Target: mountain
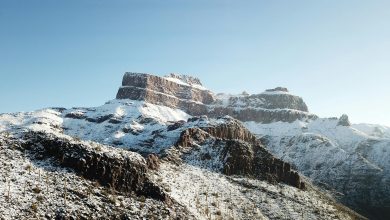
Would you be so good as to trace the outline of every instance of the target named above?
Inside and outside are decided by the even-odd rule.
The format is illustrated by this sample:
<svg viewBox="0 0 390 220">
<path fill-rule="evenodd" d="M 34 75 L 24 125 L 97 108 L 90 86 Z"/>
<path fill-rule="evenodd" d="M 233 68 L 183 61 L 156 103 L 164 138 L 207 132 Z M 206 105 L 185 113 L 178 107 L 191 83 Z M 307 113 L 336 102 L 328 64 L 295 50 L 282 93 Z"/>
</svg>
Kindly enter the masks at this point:
<svg viewBox="0 0 390 220">
<path fill-rule="evenodd" d="M 291 163 L 296 169 L 312 180 L 317 185 L 324 186 L 338 196 L 339 200 L 370 217 L 387 219 L 390 215 L 390 182 L 389 177 L 390 163 L 390 129 L 384 126 L 363 124 L 351 125 L 347 115 L 343 115 L 339 118 L 321 118 L 309 112 L 307 106 L 301 97 L 292 94 L 285 88 L 280 87 L 267 90 L 263 93 L 250 95 L 244 93 L 240 95 L 214 94 L 203 87 L 199 80 L 187 76 L 183 79 L 173 74 L 166 78 L 162 78 L 145 74 L 137 74 L 129 73 L 124 76 L 123 87 L 119 90 L 117 98 L 146 99 L 148 102 L 181 109 L 191 115 L 206 115 L 212 118 L 228 115 L 243 122 L 245 127 L 260 138 L 267 149 L 280 158 Z M 125 96 L 123 90 L 133 91 L 134 87 L 145 92 L 146 96 Z M 146 82 L 141 84 L 135 84 L 141 81 Z"/>
<path fill-rule="evenodd" d="M 340 121 L 334 117 L 330 119 L 319 119 L 311 121 L 297 121 L 293 123 L 280 122 L 268 124 L 260 124 L 252 122 L 245 122 L 245 124 L 251 131 L 257 135 L 272 153 L 284 160 L 293 164 L 296 169 L 306 176 L 313 180 L 316 185 L 321 186 L 331 191 L 338 197 L 340 201 L 369 217 L 373 219 L 387 219 L 389 215 L 390 195 L 389 187 L 390 185 L 389 173 L 390 139 L 386 138 L 380 138 L 368 135 L 352 127 L 340 125 Z"/>
<path fill-rule="evenodd" d="M 308 107 L 300 97 L 293 95 L 285 88 L 278 87 L 257 95 L 242 94 L 238 95 L 216 94 L 203 87 L 199 79 L 176 74 L 160 77 L 149 74 L 126 73 L 116 98 L 99 107 L 49 108 L 35 111 L 0 115 L 1 177 L 0 216 L 5 219 L 43 218 L 50 219 L 172 219 L 365 219 L 360 215 L 343 205 L 338 201 L 379 219 L 386 214 L 388 202 L 388 180 L 387 139 L 372 136 L 349 126 L 345 119 L 322 119 L 308 111 Z M 359 204 L 367 204 L 366 209 Z M 371 211 L 379 214 L 375 217 Z"/>
</svg>

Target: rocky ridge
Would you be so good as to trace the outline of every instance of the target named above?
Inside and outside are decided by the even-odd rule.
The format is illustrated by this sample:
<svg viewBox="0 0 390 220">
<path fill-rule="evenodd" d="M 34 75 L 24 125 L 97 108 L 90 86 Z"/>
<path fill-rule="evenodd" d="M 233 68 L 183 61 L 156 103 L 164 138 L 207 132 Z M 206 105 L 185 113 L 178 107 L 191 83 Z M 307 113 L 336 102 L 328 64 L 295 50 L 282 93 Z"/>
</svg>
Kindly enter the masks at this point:
<svg viewBox="0 0 390 220">
<path fill-rule="evenodd" d="M 58 161 L 61 166 L 71 168 L 79 175 L 91 180 L 96 181 L 103 186 L 109 187 L 117 191 L 128 193 L 134 192 L 138 195 L 152 198 L 166 202 L 171 204 L 171 200 L 161 189 L 148 179 L 148 163 L 144 158 L 137 154 L 127 151 L 122 151 L 102 145 L 96 144 L 92 149 L 90 144 L 76 142 L 72 142 L 71 139 L 41 132 L 34 132 L 32 131 L 25 134 L 23 145 L 25 149 L 34 153 L 34 159 L 52 158 Z M 148 160 L 153 159 L 149 155 Z"/>
<path fill-rule="evenodd" d="M 264 180 L 275 183 L 281 182 L 295 187 L 299 189 L 305 189 L 305 183 L 298 173 L 292 170 L 290 164 L 284 162 L 276 158 L 268 152 L 260 142 L 245 128 L 238 121 L 228 117 L 226 122 L 214 126 L 200 127 L 194 127 L 183 130 L 176 144 L 178 149 L 184 148 L 186 155 L 193 153 L 198 155 L 198 158 L 192 158 L 193 161 L 205 161 L 206 164 L 201 167 L 208 167 L 206 162 L 212 159 L 214 164 L 220 164 L 220 167 L 212 167 L 211 170 L 220 172 L 226 175 L 241 175 Z M 206 146 L 207 151 L 200 154 L 196 151 L 199 150 L 200 146 Z M 214 153 L 209 150 L 214 148 Z"/>
</svg>

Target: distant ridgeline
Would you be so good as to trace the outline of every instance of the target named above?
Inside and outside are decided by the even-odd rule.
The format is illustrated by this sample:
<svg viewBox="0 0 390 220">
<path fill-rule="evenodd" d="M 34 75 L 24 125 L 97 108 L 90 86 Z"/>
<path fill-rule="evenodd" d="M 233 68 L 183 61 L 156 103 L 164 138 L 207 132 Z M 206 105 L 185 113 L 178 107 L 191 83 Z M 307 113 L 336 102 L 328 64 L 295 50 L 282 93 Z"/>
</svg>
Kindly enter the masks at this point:
<svg viewBox="0 0 390 220">
<path fill-rule="evenodd" d="M 215 94 L 203 87 L 199 79 L 190 76 L 171 74 L 165 77 L 161 77 L 143 73 L 126 73 L 123 78 L 122 86 L 118 92 L 116 98 L 121 99 L 144 100 L 150 103 L 181 109 L 189 114 L 194 116 L 205 115 L 212 117 L 218 117 L 228 115 L 242 121 L 252 121 L 266 123 L 270 123 L 276 121 L 291 122 L 297 120 L 315 119 L 317 116 L 308 112 L 308 107 L 302 99 L 303 98 L 290 94 L 286 88 L 279 87 L 267 90 L 263 93 L 250 95 L 246 93 L 239 95 Z"/>
</svg>

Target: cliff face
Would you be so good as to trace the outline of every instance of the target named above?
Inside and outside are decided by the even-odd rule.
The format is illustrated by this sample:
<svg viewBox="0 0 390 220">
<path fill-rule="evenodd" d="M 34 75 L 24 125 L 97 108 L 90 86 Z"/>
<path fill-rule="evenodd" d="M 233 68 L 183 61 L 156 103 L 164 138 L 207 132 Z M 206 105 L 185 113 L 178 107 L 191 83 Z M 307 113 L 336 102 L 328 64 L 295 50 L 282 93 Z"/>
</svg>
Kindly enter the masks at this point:
<svg viewBox="0 0 390 220">
<path fill-rule="evenodd" d="M 220 164 L 220 166 L 214 167 L 216 171 L 221 172 L 226 175 L 238 175 L 257 178 L 275 183 L 281 182 L 290 185 L 299 189 L 305 189 L 305 183 L 298 173 L 291 169 L 291 165 L 275 157 L 269 153 L 257 138 L 252 134 L 237 120 L 230 118 L 224 118 L 225 122 L 217 125 L 209 125 L 205 127 L 187 129 L 182 132 L 179 139 L 176 144 L 178 148 L 185 152 L 184 160 L 190 163 L 191 160 L 200 162 L 205 167 L 213 167 L 206 164 L 213 160 L 212 164 Z M 206 150 L 203 153 L 202 149 Z"/>
<path fill-rule="evenodd" d="M 274 89 L 269 89 L 262 93 L 258 94 L 248 95 L 250 94 L 245 94 L 227 97 L 225 97 L 225 103 L 226 107 L 239 108 L 260 108 L 272 110 L 279 109 L 287 109 L 308 112 L 308 108 L 306 104 L 301 97 L 290 94 L 287 88 L 278 87 Z M 220 105 L 224 105 L 223 102 L 216 102 Z M 223 96 L 219 96 L 223 99 Z"/>
<path fill-rule="evenodd" d="M 206 105 L 215 101 L 213 94 L 209 91 L 200 89 L 184 82 L 183 83 L 179 83 L 167 79 L 170 79 L 147 74 L 131 73 L 126 73 L 123 78 L 122 85 L 117 94 L 116 98 L 119 99 L 143 100 L 153 104 L 163 105 L 169 107 L 182 109 L 193 115 L 200 115 L 208 113 Z M 181 80 L 176 78 L 174 79 Z"/>
<path fill-rule="evenodd" d="M 117 99 L 121 99 L 144 100 L 150 103 L 181 109 L 191 115 L 197 116 L 202 115 L 207 115 L 211 117 L 217 117 L 229 115 L 242 121 L 253 121 L 265 123 L 270 123 L 276 121 L 292 122 L 298 119 L 303 120 L 316 118 L 318 116 L 308 113 L 308 109 L 302 98 L 290 94 L 287 89 L 278 87 L 279 88 L 272 89 L 260 94 L 250 95 L 239 95 L 235 96 L 221 95 L 218 96 L 202 87 L 199 79 L 187 76 L 181 76 L 172 74 L 165 78 L 147 74 L 137 73 L 126 73 L 123 78 L 122 86 L 117 93 Z"/>
</svg>

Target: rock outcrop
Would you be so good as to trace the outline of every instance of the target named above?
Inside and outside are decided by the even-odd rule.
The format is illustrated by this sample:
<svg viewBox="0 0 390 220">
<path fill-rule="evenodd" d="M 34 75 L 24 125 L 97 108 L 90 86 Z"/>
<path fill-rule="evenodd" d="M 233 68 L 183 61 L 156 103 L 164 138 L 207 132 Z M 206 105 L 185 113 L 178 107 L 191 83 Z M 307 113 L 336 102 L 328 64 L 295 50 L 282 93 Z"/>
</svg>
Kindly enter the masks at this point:
<svg viewBox="0 0 390 220">
<path fill-rule="evenodd" d="M 283 87 L 277 87 L 273 89 L 267 89 L 266 92 L 279 92 L 277 91 L 281 92 L 285 92 L 288 93 L 289 91 L 287 88 Z"/>
<path fill-rule="evenodd" d="M 154 170 L 158 170 L 160 164 L 158 156 L 155 154 L 149 154 L 146 159 L 147 165 L 149 169 Z"/>
<path fill-rule="evenodd" d="M 264 123 L 270 123 L 276 121 L 292 122 L 298 119 L 301 120 L 314 119 L 318 116 L 308 113 L 307 106 L 301 97 L 291 95 L 286 88 L 279 87 L 272 89 L 260 94 L 249 95 L 225 96 L 218 96 L 203 88 L 199 79 L 193 77 L 170 74 L 167 78 L 141 73 L 126 73 L 123 78 L 122 86 L 117 93 L 117 99 L 122 99 L 143 100 L 153 104 L 163 105 L 168 107 L 181 109 L 189 114 L 194 116 L 207 115 L 211 117 L 217 117 L 229 115 L 242 121 L 252 121 Z"/>
<path fill-rule="evenodd" d="M 194 148 L 199 150 L 197 146 L 205 146 L 205 152 L 199 154 L 200 158 L 197 158 L 197 161 L 216 160 L 221 164 L 220 171 L 226 175 L 237 175 L 248 176 L 257 178 L 275 183 L 281 182 L 295 187 L 301 189 L 306 189 L 305 183 L 298 173 L 291 169 L 291 165 L 276 158 L 270 153 L 265 148 L 247 129 L 242 126 L 240 122 L 231 118 L 227 118 L 227 122 L 214 126 L 195 128 L 190 128 L 182 132 L 176 146 L 179 148 L 183 147 L 189 149 Z M 210 149 L 213 149 L 214 153 L 210 153 Z M 186 154 L 190 154 L 188 151 Z"/>
<path fill-rule="evenodd" d="M 351 126 L 351 123 L 350 123 L 348 115 L 344 114 L 340 117 L 338 124 L 340 126 Z"/>
<path fill-rule="evenodd" d="M 241 109 L 250 108 L 259 109 L 257 108 L 272 110 L 280 110 L 284 109 L 300 111 L 308 113 L 308 108 L 306 104 L 301 97 L 290 94 L 286 88 L 278 87 L 274 89 L 269 89 L 264 92 L 259 94 L 247 95 L 237 95 L 223 96 L 223 94 L 219 94 L 216 101 L 215 100 L 214 105 L 218 106 L 222 106 L 230 108 Z"/>
<path fill-rule="evenodd" d="M 197 88 L 187 84 L 182 84 L 169 80 L 165 78 L 147 74 L 135 73 L 126 73 L 123 78 L 122 86 L 119 90 L 116 97 L 118 99 L 122 99 L 143 100 L 153 104 L 163 105 L 169 107 L 182 109 L 190 114 L 197 115 L 202 115 L 207 113 L 207 105 L 212 103 L 216 100 L 210 91 Z M 195 81 L 194 79 L 190 78 L 185 79 Z"/>
<path fill-rule="evenodd" d="M 101 185 L 109 187 L 122 192 L 134 192 L 139 195 L 142 195 L 170 203 L 170 198 L 157 186 L 147 178 L 148 167 L 157 169 L 158 159 L 151 155 L 149 159 L 153 162 L 153 168 L 150 161 L 148 164 L 142 156 L 132 152 L 124 151 L 116 152 L 117 150 L 111 147 L 98 144 L 93 147 L 87 144 L 80 142 L 58 137 L 54 135 L 41 132 L 30 132 L 25 135 L 24 139 L 27 141 L 23 143 L 24 147 L 34 152 L 36 159 L 40 159 L 54 157 L 62 166 L 74 169 L 76 173 L 88 179 L 98 181 Z"/>
<path fill-rule="evenodd" d="M 286 88 L 278 87 L 276 88 L 267 90 L 261 94 L 245 95 L 227 96 L 220 95 L 214 103 L 209 113 L 209 117 L 216 117 L 225 115 L 229 115 L 241 121 L 251 121 L 263 123 L 271 123 L 277 121 L 292 122 L 298 119 L 300 120 L 315 119 L 317 116 L 308 112 L 308 107 L 301 97 L 290 94 Z"/>
<path fill-rule="evenodd" d="M 270 123 L 279 121 L 286 122 L 292 122 L 296 120 L 302 120 L 304 121 L 310 119 L 316 119 L 317 117 L 316 115 L 305 112 L 292 110 L 288 109 L 276 109 L 278 110 L 259 108 L 238 108 L 232 107 L 215 106 L 208 114 L 209 117 L 218 117 L 222 116 L 227 115 L 231 116 L 243 122 L 252 121 L 260 123 Z"/>
</svg>

